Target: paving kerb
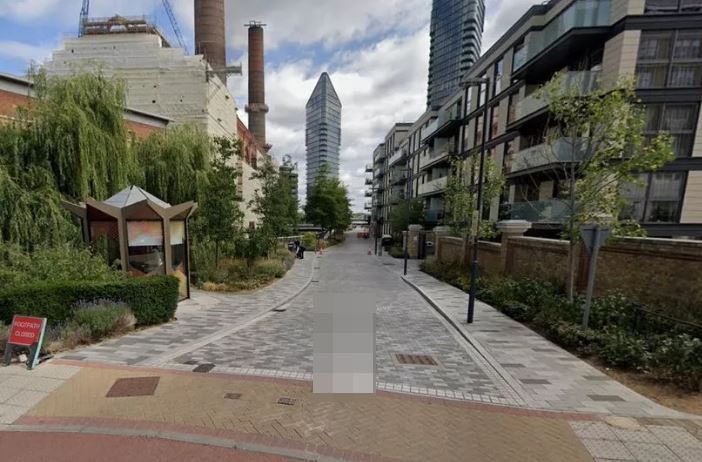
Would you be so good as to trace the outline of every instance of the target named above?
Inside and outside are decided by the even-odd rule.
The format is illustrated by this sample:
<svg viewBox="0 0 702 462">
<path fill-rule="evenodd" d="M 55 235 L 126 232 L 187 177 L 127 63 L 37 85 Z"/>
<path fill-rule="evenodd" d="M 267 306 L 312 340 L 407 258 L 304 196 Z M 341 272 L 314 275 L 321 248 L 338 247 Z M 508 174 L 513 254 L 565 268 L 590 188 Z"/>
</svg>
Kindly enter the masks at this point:
<svg viewBox="0 0 702 462">
<path fill-rule="evenodd" d="M 410 281 L 405 276 L 401 276 L 402 280 L 417 292 L 433 307 L 436 312 L 452 326 L 456 333 L 471 345 L 482 357 L 502 380 L 506 382 L 523 401 L 531 407 L 540 408 L 531 397 L 515 379 L 485 350 L 480 343 L 475 340 L 469 333 L 464 331 L 452 317 L 442 309 L 440 305 L 435 301 L 417 285 Z"/>
<path fill-rule="evenodd" d="M 185 345 L 181 348 L 173 350 L 166 354 L 160 355 L 139 363 L 147 366 L 155 366 L 162 365 L 178 357 L 209 344 L 245 328 L 273 314 L 275 310 L 289 303 L 297 297 L 307 289 L 317 275 L 317 270 L 314 265 L 319 256 L 315 255 L 310 276 L 307 281 L 297 292 L 275 305 L 267 308 L 250 316 L 243 322 L 201 338 L 196 342 Z"/>
</svg>

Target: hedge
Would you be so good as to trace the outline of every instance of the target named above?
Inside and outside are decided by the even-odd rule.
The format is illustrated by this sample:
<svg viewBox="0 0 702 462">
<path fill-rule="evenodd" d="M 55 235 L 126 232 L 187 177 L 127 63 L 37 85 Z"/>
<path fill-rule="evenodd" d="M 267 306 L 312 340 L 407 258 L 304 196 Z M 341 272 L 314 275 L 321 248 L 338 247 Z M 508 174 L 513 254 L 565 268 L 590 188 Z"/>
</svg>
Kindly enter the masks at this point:
<svg viewBox="0 0 702 462">
<path fill-rule="evenodd" d="M 178 300 L 178 279 L 171 276 L 156 276 L 143 278 L 130 278 L 122 281 L 108 282 L 84 282 L 76 281 L 56 283 L 41 283 L 19 286 L 4 290 L 0 289 L 0 322 L 10 323 L 14 314 L 21 314 L 47 318 L 50 325 L 55 325 L 71 319 L 73 310 L 78 302 L 98 300 L 107 300 L 126 303 L 131 309 L 139 325 L 152 325 L 166 322 L 174 317 Z"/>
</svg>

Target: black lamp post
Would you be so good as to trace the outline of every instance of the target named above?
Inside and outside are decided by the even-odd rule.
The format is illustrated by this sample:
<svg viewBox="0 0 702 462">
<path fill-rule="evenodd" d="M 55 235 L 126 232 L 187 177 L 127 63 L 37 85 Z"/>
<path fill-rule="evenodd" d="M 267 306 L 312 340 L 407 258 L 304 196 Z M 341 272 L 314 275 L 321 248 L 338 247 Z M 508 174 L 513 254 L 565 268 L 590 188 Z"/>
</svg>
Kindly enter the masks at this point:
<svg viewBox="0 0 702 462">
<path fill-rule="evenodd" d="M 475 303 L 477 286 L 478 268 L 479 234 L 483 205 L 482 200 L 483 188 L 484 163 L 488 115 L 488 99 L 490 84 L 490 77 L 474 79 L 468 79 L 463 83 L 468 86 L 473 85 L 485 85 L 485 101 L 483 105 L 483 126 L 478 177 L 477 194 L 477 207 L 478 211 L 475 223 L 471 223 L 473 230 L 472 256 L 469 299 L 467 317 L 467 323 L 471 324 L 474 320 Z M 478 103 L 482 95 L 480 93 Z"/>
<path fill-rule="evenodd" d="M 404 275 L 407 276 L 408 258 L 408 243 L 410 236 L 410 232 L 409 228 L 410 224 L 410 178 L 411 169 L 409 165 L 409 159 L 407 159 L 407 167 L 403 171 L 407 174 L 406 182 L 407 186 L 405 191 L 406 197 L 405 197 L 407 217 L 408 224 L 407 225 L 407 232 L 406 236 L 404 240 Z"/>
</svg>

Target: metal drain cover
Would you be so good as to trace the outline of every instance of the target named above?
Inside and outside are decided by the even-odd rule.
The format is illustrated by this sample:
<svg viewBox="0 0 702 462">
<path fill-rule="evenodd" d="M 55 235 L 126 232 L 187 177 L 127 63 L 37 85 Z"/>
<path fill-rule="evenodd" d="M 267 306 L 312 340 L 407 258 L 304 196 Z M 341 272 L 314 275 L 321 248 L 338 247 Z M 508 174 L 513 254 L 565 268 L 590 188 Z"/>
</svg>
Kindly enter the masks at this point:
<svg viewBox="0 0 702 462">
<path fill-rule="evenodd" d="M 153 396 L 161 377 L 141 377 L 139 378 L 124 378 L 116 380 L 106 395 L 107 398 L 131 397 L 144 396 Z"/>
<path fill-rule="evenodd" d="M 413 365 L 439 366 L 434 358 L 430 355 L 410 354 L 396 354 L 396 359 L 400 364 Z"/>
<path fill-rule="evenodd" d="M 388 262 L 384 262 L 383 265 L 386 266 L 395 266 L 395 263 Z"/>
<path fill-rule="evenodd" d="M 284 397 L 280 397 L 277 402 L 277 404 L 292 406 L 293 405 L 296 403 L 296 400 L 292 398 Z"/>
<path fill-rule="evenodd" d="M 215 365 L 213 364 L 202 364 L 197 366 L 197 367 L 193 369 L 193 372 L 202 373 L 206 373 L 214 369 Z"/>
<path fill-rule="evenodd" d="M 241 398 L 242 394 L 240 393 L 226 393 L 224 396 L 225 399 L 233 400 L 237 400 Z"/>
</svg>

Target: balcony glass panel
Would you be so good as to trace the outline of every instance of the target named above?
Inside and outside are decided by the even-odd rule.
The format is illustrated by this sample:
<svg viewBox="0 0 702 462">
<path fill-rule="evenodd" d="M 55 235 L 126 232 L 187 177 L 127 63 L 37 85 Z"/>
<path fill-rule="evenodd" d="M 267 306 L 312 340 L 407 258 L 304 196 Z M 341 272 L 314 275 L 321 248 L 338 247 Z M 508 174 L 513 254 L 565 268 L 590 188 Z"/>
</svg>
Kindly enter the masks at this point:
<svg viewBox="0 0 702 462">
<path fill-rule="evenodd" d="M 564 223 L 570 214 L 570 211 L 567 203 L 556 199 L 547 200 L 526 202 L 516 202 L 511 204 L 511 218 L 516 219 L 525 220 L 534 223 Z"/>
<path fill-rule="evenodd" d="M 509 172 L 512 173 L 541 166 L 568 162 L 581 161 L 585 157 L 587 150 L 587 139 L 577 139 L 574 144 L 571 139 L 563 138 L 554 141 L 551 145 L 545 143 L 525 149 L 514 155 Z"/>
<path fill-rule="evenodd" d="M 583 95 L 597 88 L 599 84 L 600 71 L 574 71 L 565 73 L 563 87 L 572 90 L 577 90 L 579 94 Z M 544 101 L 537 98 L 536 94 L 532 94 L 521 101 L 517 103 L 516 112 L 516 119 L 518 120 L 541 109 L 546 107 L 547 105 Z"/>
</svg>

